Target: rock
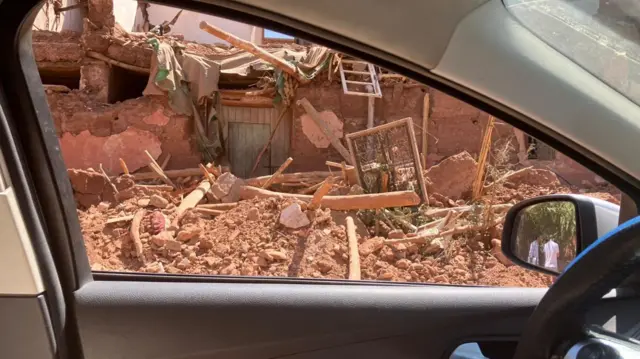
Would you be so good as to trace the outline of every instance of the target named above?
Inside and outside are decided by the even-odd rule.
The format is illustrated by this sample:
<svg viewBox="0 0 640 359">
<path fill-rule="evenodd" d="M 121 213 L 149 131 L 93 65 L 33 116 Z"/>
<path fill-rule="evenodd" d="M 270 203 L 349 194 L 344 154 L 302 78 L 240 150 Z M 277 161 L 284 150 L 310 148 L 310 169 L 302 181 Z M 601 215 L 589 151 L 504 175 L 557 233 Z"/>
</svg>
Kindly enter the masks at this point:
<svg viewBox="0 0 640 359">
<path fill-rule="evenodd" d="M 475 173 L 477 169 L 477 163 L 469 153 L 465 151 L 449 157 L 442 161 L 438 164 L 431 167 L 425 174 L 428 179 L 428 193 L 438 193 L 448 198 L 456 200 L 467 195 L 471 192 Z"/>
<path fill-rule="evenodd" d="M 101 197 L 97 194 L 93 194 L 75 193 L 74 196 L 78 203 L 80 207 L 88 208 L 101 202 Z"/>
<path fill-rule="evenodd" d="M 164 247 L 170 251 L 178 252 L 181 251 L 181 242 L 179 242 L 175 240 L 167 240 Z"/>
<path fill-rule="evenodd" d="M 105 212 L 109 209 L 110 205 L 108 202 L 101 202 L 97 205 L 97 209 L 101 212 Z"/>
<path fill-rule="evenodd" d="M 203 259 L 207 265 L 208 266 L 213 268 L 217 267 L 220 263 L 221 262 L 218 258 L 212 257 L 204 257 Z"/>
<path fill-rule="evenodd" d="M 348 195 L 359 195 L 364 194 L 364 190 L 360 185 L 356 184 L 354 184 L 350 189 L 348 193 Z"/>
<path fill-rule="evenodd" d="M 213 250 L 214 253 L 219 256 L 223 256 L 227 254 L 230 250 L 230 248 L 228 245 L 220 243 L 218 243 L 214 245 Z"/>
<path fill-rule="evenodd" d="M 393 273 L 389 271 L 385 270 L 382 270 L 378 275 L 377 279 L 380 280 L 391 280 L 393 277 Z"/>
<path fill-rule="evenodd" d="M 137 201 L 138 206 L 143 207 L 145 207 L 149 205 L 150 203 L 150 199 L 148 198 L 142 198 Z"/>
<path fill-rule="evenodd" d="M 318 269 L 322 274 L 325 274 L 331 271 L 333 267 L 331 262 L 330 261 L 325 259 L 322 259 L 317 262 L 316 261 L 316 266 Z"/>
<path fill-rule="evenodd" d="M 364 257 L 379 250 L 383 247 L 384 243 L 384 238 L 379 237 L 376 237 L 365 240 L 362 244 L 361 243 L 358 247 L 360 255 Z"/>
<path fill-rule="evenodd" d="M 400 269 L 408 269 L 411 264 L 411 262 L 409 260 L 405 259 L 399 259 L 395 264 L 396 267 Z"/>
<path fill-rule="evenodd" d="M 74 191 L 85 194 L 94 194 L 98 195 L 102 194 L 104 188 L 107 183 L 103 175 L 98 172 L 71 168 L 66 171 Z"/>
<path fill-rule="evenodd" d="M 257 260 L 257 264 L 261 267 L 268 267 L 269 265 L 269 264 L 268 260 L 263 257 L 259 257 Z"/>
<path fill-rule="evenodd" d="M 424 249 L 423 253 L 427 255 L 431 255 L 436 254 L 443 250 L 444 248 L 442 241 L 438 238 L 432 240 L 430 244 Z"/>
<path fill-rule="evenodd" d="M 419 263 L 412 263 L 410 266 L 412 271 L 418 272 L 422 271 L 425 268 L 423 264 Z"/>
<path fill-rule="evenodd" d="M 401 239 L 405 237 L 405 235 L 403 231 L 399 229 L 397 229 L 390 231 L 388 234 L 388 238 L 391 239 Z"/>
<path fill-rule="evenodd" d="M 197 238 L 200 234 L 202 230 L 203 229 L 193 226 L 189 226 L 181 229 L 179 233 L 177 235 L 176 239 L 181 242 L 186 242 L 194 238 Z"/>
<path fill-rule="evenodd" d="M 295 229 L 307 226 L 311 223 L 310 222 L 306 214 L 302 210 L 298 203 L 293 203 L 287 207 L 282 211 L 280 216 L 279 223 L 288 228 Z"/>
<path fill-rule="evenodd" d="M 162 209 L 166 208 L 168 206 L 169 202 L 168 200 L 158 195 L 154 195 L 150 197 L 149 204 L 151 206 Z"/>
<path fill-rule="evenodd" d="M 238 178 L 230 172 L 226 172 L 221 175 L 211 187 L 211 191 L 217 198 L 226 203 L 230 202 L 234 202 L 238 201 L 239 197 L 239 188 L 244 185 L 244 181 Z"/>
<path fill-rule="evenodd" d="M 164 214 L 158 211 L 156 211 L 151 214 L 150 218 L 151 226 L 151 233 L 153 234 L 157 234 L 165 230 L 167 225 L 168 221 Z"/>
<path fill-rule="evenodd" d="M 178 268 L 183 270 L 188 268 L 191 266 L 191 262 L 187 258 L 183 258 L 176 266 Z"/>
<path fill-rule="evenodd" d="M 256 208 L 251 208 L 247 213 L 247 220 L 250 221 L 255 221 L 259 219 L 260 218 L 260 214 L 258 209 Z"/>
<path fill-rule="evenodd" d="M 509 267 L 513 265 L 513 264 L 504 254 L 501 250 L 501 241 L 495 238 L 491 240 L 492 249 L 491 252 L 494 257 L 501 263 L 507 267 Z"/>
<path fill-rule="evenodd" d="M 433 282 L 438 283 L 448 283 L 448 279 L 446 275 L 439 275 L 434 277 L 433 278 Z"/>
<path fill-rule="evenodd" d="M 512 183 L 519 184 L 526 184 L 534 186 L 553 187 L 559 186 L 560 183 L 556 174 L 548 170 L 542 169 L 537 169 L 529 168 L 519 171 L 518 171 L 508 177 L 508 181 Z"/>
<path fill-rule="evenodd" d="M 220 274 L 225 275 L 232 275 L 236 270 L 236 266 L 233 262 L 226 267 L 224 268 L 220 271 Z"/>
<path fill-rule="evenodd" d="M 285 260 L 287 259 L 287 255 L 285 253 L 275 250 L 267 250 L 269 254 L 273 259 L 274 260 Z"/>
<path fill-rule="evenodd" d="M 173 240 L 173 238 L 171 235 L 168 231 L 163 231 L 151 237 L 150 239 L 153 244 L 159 247 L 163 247 L 169 241 Z"/>
</svg>

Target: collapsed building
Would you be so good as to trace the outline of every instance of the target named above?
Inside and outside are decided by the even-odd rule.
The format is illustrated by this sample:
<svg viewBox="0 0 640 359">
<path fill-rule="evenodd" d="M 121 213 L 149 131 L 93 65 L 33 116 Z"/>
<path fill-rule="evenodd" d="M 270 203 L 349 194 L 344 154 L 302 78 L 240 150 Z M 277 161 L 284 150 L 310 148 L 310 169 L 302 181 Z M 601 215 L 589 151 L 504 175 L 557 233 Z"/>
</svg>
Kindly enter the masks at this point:
<svg viewBox="0 0 640 359">
<path fill-rule="evenodd" d="M 534 274 L 519 282 L 524 275 L 496 252 L 499 220 L 489 226 L 466 222 L 466 227 L 489 232 L 468 237 L 470 245 L 457 243 L 446 257 L 431 258 L 445 249 L 439 238 L 450 239 L 458 231 L 454 222 L 472 211 L 468 204 L 478 167 L 483 167 L 487 148 L 501 149 L 499 159 L 489 155 L 487 159 L 501 170 L 486 177 L 512 187 L 493 193 L 501 206 L 495 217 L 519 199 L 552 192 L 569 192 L 575 185 L 593 191 L 606 182 L 550 147 L 475 108 L 434 89 L 327 48 L 297 40 L 268 39 L 262 29 L 209 16 L 144 3 L 90 0 L 76 3 L 57 2 L 38 17 L 66 15 L 60 28 L 33 28 L 33 50 L 77 201 L 93 268 L 155 272 L 260 275 L 278 275 L 345 278 L 352 253 L 343 242 L 351 235 L 347 218 L 356 217 L 363 278 L 448 283 L 549 285 L 549 278 Z M 303 258 L 298 254 L 299 238 L 315 238 Z M 420 213 L 386 209 L 421 205 Z M 394 190 L 380 199 L 356 196 Z M 391 178 L 381 175 L 392 164 Z M 216 221 L 207 221 L 199 216 L 214 216 Z M 378 172 L 370 184 L 366 176 Z M 129 231 L 120 226 L 132 222 Z M 267 190 L 275 185 L 279 194 Z"/>
</svg>

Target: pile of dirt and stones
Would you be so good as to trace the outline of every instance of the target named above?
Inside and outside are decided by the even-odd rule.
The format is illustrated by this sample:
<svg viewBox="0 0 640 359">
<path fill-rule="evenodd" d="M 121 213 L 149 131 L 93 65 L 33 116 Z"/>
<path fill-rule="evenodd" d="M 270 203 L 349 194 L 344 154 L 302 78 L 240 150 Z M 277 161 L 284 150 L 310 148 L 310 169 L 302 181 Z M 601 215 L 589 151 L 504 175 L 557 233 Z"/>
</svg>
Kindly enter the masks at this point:
<svg viewBox="0 0 640 359">
<path fill-rule="evenodd" d="M 350 256 L 348 221 L 353 220 L 359 260 L 358 277 L 367 280 L 501 286 L 544 287 L 552 283 L 552 277 L 520 268 L 509 262 L 500 251 L 500 239 L 504 214 L 512 204 L 527 198 L 554 193 L 576 193 L 579 189 L 562 186 L 552 171 L 527 169 L 510 172 L 494 183 L 489 195 L 473 203 L 468 200 L 469 183 L 446 184 L 447 177 L 441 173 L 448 164 L 444 162 L 425 173 L 429 189 L 431 206 L 403 206 L 393 207 L 393 203 L 420 202 L 406 193 L 366 194 L 356 185 L 350 185 L 340 174 L 317 172 L 285 174 L 270 180 L 270 176 L 243 180 L 212 166 L 186 170 L 168 174 L 170 185 L 158 183 L 158 176 L 148 173 L 108 177 L 99 171 L 74 169 L 68 170 L 78 207 L 78 213 L 92 270 L 184 274 L 297 277 L 343 279 L 353 278 Z M 609 187 L 602 190 L 584 194 L 619 203 L 619 195 Z M 298 180 L 308 187 L 291 194 L 291 187 Z M 455 165 L 455 173 L 461 173 L 460 163 Z"/>
</svg>

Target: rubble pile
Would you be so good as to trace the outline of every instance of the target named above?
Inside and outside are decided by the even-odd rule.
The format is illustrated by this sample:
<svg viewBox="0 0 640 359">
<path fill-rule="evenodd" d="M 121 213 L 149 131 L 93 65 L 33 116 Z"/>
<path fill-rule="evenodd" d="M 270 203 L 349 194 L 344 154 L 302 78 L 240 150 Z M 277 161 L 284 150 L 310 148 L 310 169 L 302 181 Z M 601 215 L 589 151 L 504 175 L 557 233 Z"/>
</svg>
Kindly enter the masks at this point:
<svg viewBox="0 0 640 359">
<path fill-rule="evenodd" d="M 108 178 L 97 171 L 72 169 L 68 170 L 79 209 L 78 214 L 93 270 L 146 272 L 153 273 L 293 277 L 345 279 L 350 277 L 350 250 L 345 218 L 355 218 L 361 279 L 449 284 L 542 287 L 552 284 L 552 277 L 515 267 L 500 252 L 501 223 L 504 214 L 512 204 L 527 198 L 553 193 L 575 193 L 577 189 L 562 186 L 551 171 L 525 169 L 506 176 L 489 197 L 472 205 L 468 199 L 468 185 L 456 186 L 456 191 L 446 192 L 451 198 L 435 191 L 429 194 L 431 206 L 414 207 L 413 215 L 421 221 L 396 219 L 399 209 L 381 207 L 388 220 L 371 222 L 367 217 L 373 210 L 337 210 L 323 207 L 323 198 L 316 202 L 314 198 L 324 182 L 320 177 L 306 173 L 284 174 L 272 186 L 282 192 L 256 188 L 267 181 L 263 178 L 241 180 L 229 172 L 221 173 L 214 166 L 208 166 L 208 180 L 201 176 L 180 177 L 180 189 L 148 180 L 136 182 L 134 174 Z M 349 186 L 348 181 L 339 177 L 325 198 L 360 198 L 364 195 L 358 185 Z M 281 185 L 285 179 L 305 178 L 305 185 L 317 188 L 310 200 Z M 443 173 L 429 177 L 442 169 L 435 167 L 425 173 L 430 189 L 445 187 L 440 183 L 450 177 Z M 585 193 L 617 203 L 620 199 L 607 192 Z M 475 162 L 466 152 L 451 159 Z M 488 209 L 492 212 L 490 224 L 481 221 Z M 445 161 L 439 167 L 449 166 Z"/>
</svg>

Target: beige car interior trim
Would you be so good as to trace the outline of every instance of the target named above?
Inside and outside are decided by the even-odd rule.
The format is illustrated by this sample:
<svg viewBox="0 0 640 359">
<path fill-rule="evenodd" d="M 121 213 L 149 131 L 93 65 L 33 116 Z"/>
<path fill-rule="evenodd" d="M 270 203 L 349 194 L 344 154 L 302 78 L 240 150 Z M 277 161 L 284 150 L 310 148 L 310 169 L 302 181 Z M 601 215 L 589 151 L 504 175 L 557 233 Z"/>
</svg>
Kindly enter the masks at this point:
<svg viewBox="0 0 640 359">
<path fill-rule="evenodd" d="M 629 144 L 636 144 L 640 136 L 640 126 L 639 107 L 549 46 L 516 21 L 499 0 L 492 0 L 474 11 L 459 24 L 441 61 L 432 72 L 482 94 L 529 117 L 535 121 L 565 136 L 636 178 L 640 178 L 640 163 L 637 152 L 630 150 Z"/>
<path fill-rule="evenodd" d="M 376 0 L 326 0 L 320 1 L 290 0 L 267 1 L 263 0 L 233 0 L 286 17 L 296 19 L 321 29 L 341 35 L 366 45 L 383 50 L 385 52 L 430 69 L 436 66 L 445 50 L 458 22 L 487 0 L 406 0 L 398 1 Z"/>
<path fill-rule="evenodd" d="M 16 199 L 16 194 L 11 186 L 0 192 L 0 296 L 11 295 L 37 295 L 44 292 L 43 283 L 33 248 Z"/>
</svg>

